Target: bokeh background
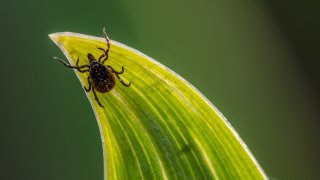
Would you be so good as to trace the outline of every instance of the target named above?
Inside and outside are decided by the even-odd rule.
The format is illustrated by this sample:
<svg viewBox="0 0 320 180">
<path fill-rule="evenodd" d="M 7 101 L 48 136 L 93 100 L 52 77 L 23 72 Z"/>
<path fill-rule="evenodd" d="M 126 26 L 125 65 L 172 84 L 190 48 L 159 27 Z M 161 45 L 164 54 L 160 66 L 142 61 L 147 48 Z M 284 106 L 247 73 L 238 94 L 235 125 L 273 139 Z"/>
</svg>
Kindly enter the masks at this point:
<svg viewBox="0 0 320 180">
<path fill-rule="evenodd" d="M 0 145 L 0 180 L 36 180 L 40 179 L 53 180 L 88 180 L 103 179 L 102 149 L 97 124 L 89 103 L 74 73 L 57 62 L 52 60 L 52 56 L 64 56 L 48 37 L 49 32 L 69 31 L 98 36 L 102 36 L 102 27 L 106 26 L 110 38 L 135 48 L 159 61 L 181 75 L 201 91 L 224 114 L 246 143 L 268 176 L 275 179 L 319 179 L 320 144 L 319 139 L 320 76 L 319 65 L 319 44 L 320 40 L 319 1 L 240 0 L 163 0 L 159 1 L 137 0 L 53 0 L 1 0 L 0 11 L 1 88 Z"/>
</svg>

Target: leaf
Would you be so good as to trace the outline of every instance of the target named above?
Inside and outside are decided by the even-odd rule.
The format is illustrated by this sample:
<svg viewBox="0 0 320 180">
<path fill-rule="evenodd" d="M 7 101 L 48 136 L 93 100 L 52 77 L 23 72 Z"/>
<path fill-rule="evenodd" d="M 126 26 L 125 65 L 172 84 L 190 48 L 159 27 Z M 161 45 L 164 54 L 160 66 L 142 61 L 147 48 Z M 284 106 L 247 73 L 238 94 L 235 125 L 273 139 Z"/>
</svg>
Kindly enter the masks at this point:
<svg viewBox="0 0 320 180">
<path fill-rule="evenodd" d="M 120 77 L 126 82 L 133 82 L 129 88 L 123 86 L 118 80 L 114 89 L 108 93 L 97 93 L 101 103 L 106 107 L 102 108 L 95 101 L 92 91 L 86 94 L 93 108 L 99 127 L 103 144 L 105 179 L 268 179 L 242 140 L 223 116 L 200 92 L 180 76 L 158 62 L 136 50 L 112 40 L 107 64 L 118 70 L 125 65 L 125 71 Z M 80 58 L 79 65 L 88 64 L 87 53 L 92 53 L 97 59 L 102 53 L 96 47 L 106 48 L 105 39 L 76 33 L 64 32 L 49 35 L 63 52 L 71 64 L 75 65 L 78 57 Z M 87 77 L 89 73 L 80 73 L 74 70 L 82 85 L 88 87 Z"/>
</svg>

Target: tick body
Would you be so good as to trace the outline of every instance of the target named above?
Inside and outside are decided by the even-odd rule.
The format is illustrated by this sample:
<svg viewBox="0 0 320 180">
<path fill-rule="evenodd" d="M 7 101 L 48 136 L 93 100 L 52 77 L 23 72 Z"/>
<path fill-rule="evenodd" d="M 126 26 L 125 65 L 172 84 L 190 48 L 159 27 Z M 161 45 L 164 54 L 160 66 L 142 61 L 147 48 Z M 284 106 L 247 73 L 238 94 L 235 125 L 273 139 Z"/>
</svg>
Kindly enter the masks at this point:
<svg viewBox="0 0 320 180">
<path fill-rule="evenodd" d="M 101 63 L 97 62 L 93 62 L 90 69 L 90 73 L 89 73 L 92 80 L 92 85 L 94 88 L 96 90 L 101 93 L 105 93 L 108 92 L 114 88 L 115 84 L 115 78 L 113 73 L 111 69 L 105 66 Z"/>
<path fill-rule="evenodd" d="M 90 53 L 87 54 L 87 59 L 88 57 L 89 64 L 81 65 L 77 64 L 79 63 L 79 57 L 78 59 L 75 66 L 68 64 L 60 58 L 55 57 L 53 58 L 57 60 L 67 67 L 75 69 L 82 73 L 89 72 L 89 74 L 87 78 L 88 84 L 88 88 L 84 86 L 85 91 L 88 92 L 92 91 L 96 100 L 100 107 L 103 107 L 97 96 L 96 91 L 100 93 L 106 93 L 112 90 L 116 84 L 115 75 L 117 78 L 124 86 L 129 87 L 131 84 L 131 82 L 127 84 L 127 83 L 123 82 L 120 76 L 120 74 L 124 74 L 124 69 L 123 65 L 121 71 L 116 71 L 112 66 L 103 64 L 107 59 L 108 61 L 108 53 L 110 49 L 110 44 L 109 39 L 105 31 L 105 29 L 103 29 L 103 34 L 106 40 L 107 44 L 107 49 L 104 49 L 100 47 L 96 47 L 100 50 L 103 51 L 103 52 L 98 59 L 98 60 Z"/>
</svg>

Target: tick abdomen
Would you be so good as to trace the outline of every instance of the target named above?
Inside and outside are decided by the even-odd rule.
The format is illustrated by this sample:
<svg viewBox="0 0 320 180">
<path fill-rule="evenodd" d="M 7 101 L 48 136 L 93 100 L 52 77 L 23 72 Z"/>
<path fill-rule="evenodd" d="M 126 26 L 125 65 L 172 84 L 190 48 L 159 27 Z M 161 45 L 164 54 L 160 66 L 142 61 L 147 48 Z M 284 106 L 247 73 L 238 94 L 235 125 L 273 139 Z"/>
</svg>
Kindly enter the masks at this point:
<svg viewBox="0 0 320 180">
<path fill-rule="evenodd" d="M 89 66 L 91 66 L 90 71 L 90 76 L 92 80 L 93 86 L 93 88 L 97 90 L 98 92 L 103 93 L 108 92 L 113 89 L 114 85 L 115 87 L 115 82 L 113 73 L 112 73 L 111 69 L 110 69 L 104 65 L 98 62 L 94 62 L 94 63 Z"/>
</svg>

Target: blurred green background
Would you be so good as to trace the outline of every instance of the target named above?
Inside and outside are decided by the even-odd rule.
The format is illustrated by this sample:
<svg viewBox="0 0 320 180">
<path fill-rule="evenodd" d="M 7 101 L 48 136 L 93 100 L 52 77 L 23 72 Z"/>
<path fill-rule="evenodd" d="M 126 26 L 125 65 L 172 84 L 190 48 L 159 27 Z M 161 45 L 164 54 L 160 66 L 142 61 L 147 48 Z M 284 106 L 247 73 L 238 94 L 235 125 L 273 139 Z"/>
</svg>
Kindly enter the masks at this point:
<svg viewBox="0 0 320 180">
<path fill-rule="evenodd" d="M 278 179 L 319 179 L 320 144 L 319 139 L 320 76 L 319 65 L 319 3 L 315 1 L 285 2 L 273 0 L 197 0 L 164 0 L 158 1 L 136 0 L 94 0 L 90 1 L 78 0 L 29 0 L 1 0 L 0 13 L 1 79 L 1 127 L 0 179 L 7 180 L 70 179 L 87 180 L 103 179 L 102 147 L 97 125 L 93 112 L 81 86 L 73 72 L 52 59 L 53 55 L 65 58 L 61 52 L 48 37 L 49 32 L 69 31 L 98 36 L 102 36 L 102 27 L 106 26 L 110 38 L 128 45 L 152 57 L 181 75 L 202 92 L 224 114 L 246 143 L 268 176 Z"/>
</svg>

